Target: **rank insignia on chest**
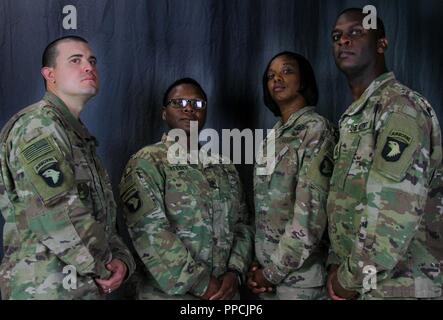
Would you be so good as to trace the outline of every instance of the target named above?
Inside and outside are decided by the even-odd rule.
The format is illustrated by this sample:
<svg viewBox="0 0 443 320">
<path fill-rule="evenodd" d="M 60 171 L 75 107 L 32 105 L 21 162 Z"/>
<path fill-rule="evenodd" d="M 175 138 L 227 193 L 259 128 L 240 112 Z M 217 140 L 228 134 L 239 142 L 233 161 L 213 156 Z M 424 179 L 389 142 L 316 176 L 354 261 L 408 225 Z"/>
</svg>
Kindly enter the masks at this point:
<svg viewBox="0 0 443 320">
<path fill-rule="evenodd" d="M 333 172 L 333 166 L 334 168 L 333 161 L 327 156 L 326 155 L 320 165 L 320 173 L 325 176 L 327 177 L 331 177 Z"/>
<path fill-rule="evenodd" d="M 78 183 L 77 188 L 77 189 L 80 199 L 84 200 L 88 198 L 90 192 L 88 184 L 84 182 L 80 182 L 82 183 Z"/>
<path fill-rule="evenodd" d="M 394 162 L 398 161 L 401 157 L 405 149 L 410 145 L 412 138 L 408 135 L 402 132 L 398 131 L 392 131 L 387 138 L 384 146 L 382 151 L 382 155 L 383 159 L 389 162 Z"/>
</svg>

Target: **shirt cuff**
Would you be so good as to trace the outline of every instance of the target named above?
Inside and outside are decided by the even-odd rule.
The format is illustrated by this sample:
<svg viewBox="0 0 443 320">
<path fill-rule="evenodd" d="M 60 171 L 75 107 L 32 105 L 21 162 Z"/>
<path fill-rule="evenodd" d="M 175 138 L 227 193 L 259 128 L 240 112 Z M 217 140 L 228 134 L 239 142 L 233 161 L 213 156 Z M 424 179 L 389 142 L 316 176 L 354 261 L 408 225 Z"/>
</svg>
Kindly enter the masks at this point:
<svg viewBox="0 0 443 320">
<path fill-rule="evenodd" d="M 211 274 L 208 269 L 204 269 L 203 271 L 197 279 L 196 281 L 189 291 L 192 294 L 199 297 L 204 295 L 208 288 L 210 280 Z"/>
<path fill-rule="evenodd" d="M 272 266 L 266 267 L 263 270 L 263 274 L 266 280 L 275 285 L 277 285 L 281 282 L 282 282 L 285 277 L 286 279 L 286 273 L 284 273 L 277 269 L 278 268 L 274 265 L 270 265 Z"/>
<path fill-rule="evenodd" d="M 337 273 L 337 279 L 341 286 L 346 289 L 348 290 L 352 290 L 356 291 L 361 289 L 362 287 L 362 281 L 359 281 L 359 277 L 351 272 L 349 265 L 348 260 L 347 261 L 339 266 Z"/>
</svg>

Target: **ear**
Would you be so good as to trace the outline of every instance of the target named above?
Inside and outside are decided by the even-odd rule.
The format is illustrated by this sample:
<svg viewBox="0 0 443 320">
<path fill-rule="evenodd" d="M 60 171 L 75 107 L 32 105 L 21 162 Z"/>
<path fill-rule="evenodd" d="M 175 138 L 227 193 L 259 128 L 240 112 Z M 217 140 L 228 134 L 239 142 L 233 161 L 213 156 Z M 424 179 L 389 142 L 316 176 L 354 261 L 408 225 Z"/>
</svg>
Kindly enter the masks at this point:
<svg viewBox="0 0 443 320">
<path fill-rule="evenodd" d="M 49 83 L 55 83 L 55 78 L 54 69 L 50 67 L 44 67 L 41 69 L 41 73 L 45 80 Z"/>
<path fill-rule="evenodd" d="M 162 120 L 165 121 L 166 121 L 166 107 L 163 106 L 162 109 Z"/>
<path fill-rule="evenodd" d="M 382 54 L 386 52 L 388 48 L 388 40 L 386 38 L 382 38 L 378 40 L 377 47 L 377 52 L 381 54 Z"/>
</svg>

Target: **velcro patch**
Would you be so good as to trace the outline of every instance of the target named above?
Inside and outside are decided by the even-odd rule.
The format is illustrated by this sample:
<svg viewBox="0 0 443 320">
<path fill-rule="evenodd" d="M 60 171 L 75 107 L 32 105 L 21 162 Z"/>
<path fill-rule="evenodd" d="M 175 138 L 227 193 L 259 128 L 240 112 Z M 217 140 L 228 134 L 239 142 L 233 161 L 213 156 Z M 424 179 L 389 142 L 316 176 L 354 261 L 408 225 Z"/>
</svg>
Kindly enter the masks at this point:
<svg viewBox="0 0 443 320">
<path fill-rule="evenodd" d="M 377 145 L 379 146 L 376 151 L 374 161 L 374 166 L 378 172 L 384 176 L 397 181 L 402 181 L 408 169 L 412 164 L 413 160 L 413 156 L 419 145 L 419 139 L 420 131 L 416 119 L 404 114 L 398 113 L 392 113 L 387 119 L 383 130 L 378 139 Z"/>
<path fill-rule="evenodd" d="M 52 163 L 49 167 L 46 167 L 42 169 L 38 172 L 38 175 L 42 177 L 45 182 L 49 187 L 54 188 L 61 186 L 64 180 L 64 176 L 62 171 L 60 170 L 57 162 L 54 162 L 56 163 Z"/>
<path fill-rule="evenodd" d="M 74 173 L 70 165 L 65 159 L 63 154 L 59 148 L 57 148 L 57 143 L 52 135 L 41 135 L 22 146 L 19 146 L 19 153 L 18 158 L 23 168 L 26 179 L 30 182 L 35 191 L 46 206 L 54 204 L 70 190 L 74 185 Z"/>
<path fill-rule="evenodd" d="M 48 139 L 44 138 L 39 140 L 25 148 L 22 152 L 23 158 L 27 164 L 44 155 L 54 150 L 53 146 L 49 143 Z"/>
<path fill-rule="evenodd" d="M 38 173 L 46 168 L 47 168 L 58 162 L 54 157 L 48 157 L 50 158 L 46 158 L 40 161 L 35 165 L 34 166 L 34 170 L 37 174 Z"/>
<path fill-rule="evenodd" d="M 331 177 L 333 172 L 334 166 L 334 164 L 330 157 L 327 154 L 322 161 L 320 165 L 320 173 L 325 176 L 329 178 Z"/>
<path fill-rule="evenodd" d="M 410 144 L 398 139 L 391 137 L 393 136 L 388 136 L 385 144 L 382 151 L 382 156 L 386 161 L 390 162 L 394 162 L 398 161 L 406 148 Z"/>
<path fill-rule="evenodd" d="M 87 183 L 85 182 L 79 182 L 77 185 L 77 191 L 80 199 L 83 200 L 89 199 L 88 198 L 90 193 L 90 189 Z"/>
<path fill-rule="evenodd" d="M 138 211 L 142 206 L 142 201 L 139 195 L 139 193 L 135 187 L 135 184 L 129 188 L 125 191 L 123 193 L 121 196 L 122 200 L 129 211 L 133 213 Z"/>
</svg>

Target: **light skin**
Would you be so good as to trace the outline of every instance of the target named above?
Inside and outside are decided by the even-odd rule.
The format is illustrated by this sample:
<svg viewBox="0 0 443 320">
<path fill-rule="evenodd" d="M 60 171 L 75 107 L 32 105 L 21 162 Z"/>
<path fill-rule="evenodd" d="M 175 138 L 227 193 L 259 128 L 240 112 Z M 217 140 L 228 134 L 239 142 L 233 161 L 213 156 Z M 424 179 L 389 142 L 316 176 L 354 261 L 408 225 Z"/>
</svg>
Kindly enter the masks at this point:
<svg viewBox="0 0 443 320">
<path fill-rule="evenodd" d="M 338 68 L 346 75 L 354 100 L 357 100 L 374 80 L 387 71 L 384 54 L 388 46 L 388 42 L 386 38 L 378 38 L 375 30 L 367 30 L 363 28 L 362 23 L 364 15 L 358 12 L 349 12 L 342 15 L 338 18 L 331 34 L 333 51 L 335 62 Z M 344 288 L 338 280 L 337 273 L 339 265 L 332 265 L 329 271 L 327 283 L 328 293 L 333 300 L 343 300 L 355 298 L 358 292 Z"/>
<path fill-rule="evenodd" d="M 58 54 L 53 67 L 45 67 L 40 70 L 47 83 L 47 90 L 57 96 L 64 102 L 71 113 L 78 119 L 82 110 L 89 99 L 96 95 L 99 89 L 99 78 L 96 66 L 96 59 L 88 44 L 79 41 L 65 40 L 57 44 L 57 48 Z M 105 266 L 111 273 L 110 279 L 95 279 L 102 293 L 109 293 L 117 289 L 122 284 L 127 272 L 127 267 L 124 262 L 118 259 L 114 259 Z"/>
<path fill-rule="evenodd" d="M 41 72 L 47 83 L 47 90 L 60 98 L 66 105 L 71 113 L 78 119 L 80 114 L 88 100 L 97 94 L 99 89 L 99 77 L 96 66 L 97 60 L 87 43 L 69 40 L 65 40 L 57 44 L 57 48 L 58 54 L 53 67 L 42 67 Z"/>
<path fill-rule="evenodd" d="M 272 99 L 278 106 L 280 110 L 283 123 L 286 123 L 290 116 L 302 108 L 306 106 L 306 99 L 299 93 L 300 89 L 300 72 L 298 62 L 292 58 L 282 55 L 275 58 L 271 63 L 268 69 L 267 74 L 268 81 L 267 84 L 268 91 Z"/>
<path fill-rule="evenodd" d="M 386 38 L 377 39 L 377 33 L 373 30 L 367 30 L 363 28 L 362 23 L 364 17 L 363 13 L 353 12 L 343 14 L 339 17 L 331 33 L 332 45 L 335 62 L 338 68 L 346 75 L 354 100 L 358 99 L 370 84 L 375 79 L 387 71 L 384 54 L 388 46 L 388 42 Z"/>
<path fill-rule="evenodd" d="M 124 280 L 127 273 L 127 267 L 125 263 L 118 259 L 114 259 L 105 266 L 112 273 L 110 279 L 95 279 L 96 282 L 100 287 L 103 293 L 108 294 L 116 290 L 120 287 Z"/>
</svg>

